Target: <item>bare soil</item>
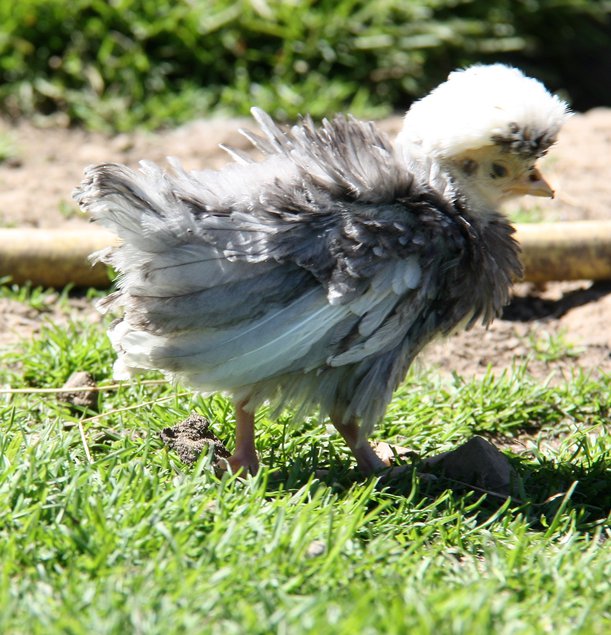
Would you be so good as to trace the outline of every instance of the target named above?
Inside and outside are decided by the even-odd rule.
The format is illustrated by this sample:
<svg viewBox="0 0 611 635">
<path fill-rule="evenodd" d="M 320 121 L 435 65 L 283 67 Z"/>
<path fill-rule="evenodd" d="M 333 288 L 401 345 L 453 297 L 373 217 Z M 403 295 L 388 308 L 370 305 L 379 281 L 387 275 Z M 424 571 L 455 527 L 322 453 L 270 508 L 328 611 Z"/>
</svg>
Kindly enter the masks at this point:
<svg viewBox="0 0 611 635">
<path fill-rule="evenodd" d="M 163 162 L 166 156 L 178 157 L 188 169 L 219 167 L 229 159 L 218 147 L 221 143 L 244 149 L 249 146 L 236 130 L 241 127 L 253 127 L 248 120 L 209 119 L 154 134 L 138 132 L 110 137 L 77 129 L 36 127 L 26 120 L 15 125 L 0 121 L 0 135 L 10 138 L 15 150 L 14 155 L 0 164 L 0 226 L 27 226 L 41 228 L 84 225 L 88 223 L 71 200 L 71 193 L 80 180 L 85 166 L 92 163 L 114 161 L 136 166 L 140 158 Z M 551 371 L 565 375 L 580 367 L 598 373 L 611 371 L 611 283 L 552 282 L 544 286 L 516 285 L 514 299 L 503 315 L 487 331 L 478 326 L 466 333 L 459 333 L 430 347 L 422 357 L 422 362 L 466 375 L 481 374 L 490 366 L 497 371 L 509 367 L 515 359 L 528 358 L 530 371 L 537 376 L 547 377 Z M 557 192 L 556 200 L 531 199 L 512 206 L 527 211 L 538 221 L 597 219 L 611 219 L 611 109 L 596 109 L 584 114 L 577 114 L 566 125 L 557 145 L 541 163 L 542 170 Z M 0 300 L 0 347 L 37 333 L 43 320 L 62 322 L 68 317 L 56 308 L 51 297 L 47 306 L 38 311 L 15 301 Z M 71 314 L 99 320 L 88 301 L 76 297 L 70 300 Z M 382 128 L 393 134 L 400 127 L 401 117 L 393 117 L 379 123 Z"/>
</svg>

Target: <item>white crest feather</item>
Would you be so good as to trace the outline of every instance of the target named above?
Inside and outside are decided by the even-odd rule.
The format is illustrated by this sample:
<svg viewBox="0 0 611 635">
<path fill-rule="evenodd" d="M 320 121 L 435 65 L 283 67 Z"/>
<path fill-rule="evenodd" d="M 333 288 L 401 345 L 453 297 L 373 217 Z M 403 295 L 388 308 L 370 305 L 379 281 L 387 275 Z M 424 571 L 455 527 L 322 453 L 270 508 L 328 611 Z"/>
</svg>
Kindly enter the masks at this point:
<svg viewBox="0 0 611 635">
<path fill-rule="evenodd" d="M 405 116 L 403 128 L 397 139 L 397 145 L 406 153 L 431 157 L 437 160 L 457 155 L 467 150 L 480 148 L 495 143 L 495 137 L 507 137 L 514 129 L 527 130 L 532 137 L 544 136 L 551 146 L 568 115 L 567 105 L 559 98 L 549 93 L 539 81 L 528 77 L 517 69 L 499 64 L 473 66 L 467 69 L 452 72 L 447 81 L 440 85 L 427 96 L 413 104 Z"/>
</svg>

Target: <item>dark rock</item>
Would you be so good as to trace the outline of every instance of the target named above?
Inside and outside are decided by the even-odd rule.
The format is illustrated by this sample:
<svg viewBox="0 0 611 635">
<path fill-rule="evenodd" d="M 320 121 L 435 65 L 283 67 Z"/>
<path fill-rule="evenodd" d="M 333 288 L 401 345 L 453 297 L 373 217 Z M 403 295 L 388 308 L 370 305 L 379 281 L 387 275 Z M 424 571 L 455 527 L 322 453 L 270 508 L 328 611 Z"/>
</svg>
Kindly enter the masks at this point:
<svg viewBox="0 0 611 635">
<path fill-rule="evenodd" d="M 493 445 L 481 437 L 477 436 L 455 450 L 444 453 L 424 460 L 421 467 L 421 471 L 432 473 L 453 480 L 467 487 L 484 490 L 490 493 L 505 496 L 512 496 L 517 494 L 518 490 L 519 477 L 506 456 Z"/>
</svg>

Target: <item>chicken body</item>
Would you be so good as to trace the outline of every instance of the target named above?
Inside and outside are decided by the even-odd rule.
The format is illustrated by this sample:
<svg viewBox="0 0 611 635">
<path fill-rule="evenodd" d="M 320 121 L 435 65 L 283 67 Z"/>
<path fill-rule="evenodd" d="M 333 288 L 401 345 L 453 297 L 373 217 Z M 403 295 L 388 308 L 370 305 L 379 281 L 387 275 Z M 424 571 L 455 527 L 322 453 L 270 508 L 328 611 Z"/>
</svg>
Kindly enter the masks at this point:
<svg viewBox="0 0 611 635">
<path fill-rule="evenodd" d="M 109 332 L 119 356 L 115 370 L 118 377 L 133 368 L 161 369 L 173 378 L 205 393 L 220 391 L 230 394 L 236 405 L 237 437 L 231 468 L 256 471 L 258 464 L 254 443 L 254 410 L 267 401 L 275 413 L 288 404 L 298 409 L 297 417 L 314 408 L 329 417 L 350 446 L 362 471 L 369 474 L 385 466 L 366 441 L 415 357 L 429 341 L 462 325 L 489 324 L 507 301 L 512 280 L 522 273 L 511 225 L 494 207 L 505 196 L 496 182 L 486 190 L 488 162 L 516 162 L 516 155 L 489 139 L 482 156 L 481 148 L 465 148 L 437 157 L 423 152 L 420 141 L 394 144 L 371 124 L 339 117 L 316 128 L 308 118 L 285 133 L 261 111 L 252 111 L 265 136 L 247 135 L 266 158 L 257 164 L 234 152 L 237 162 L 219 171 L 186 172 L 174 161 L 170 172 L 145 162 L 137 172 L 113 163 L 90 167 L 76 197 L 83 208 L 119 236 L 123 244 L 103 257 L 120 272 L 118 291 L 105 301 L 105 308 L 121 307 L 124 315 Z M 539 194 L 548 193 L 534 167 L 535 152 L 520 158 L 512 173 L 493 176 L 514 185 L 520 179 Z"/>
</svg>

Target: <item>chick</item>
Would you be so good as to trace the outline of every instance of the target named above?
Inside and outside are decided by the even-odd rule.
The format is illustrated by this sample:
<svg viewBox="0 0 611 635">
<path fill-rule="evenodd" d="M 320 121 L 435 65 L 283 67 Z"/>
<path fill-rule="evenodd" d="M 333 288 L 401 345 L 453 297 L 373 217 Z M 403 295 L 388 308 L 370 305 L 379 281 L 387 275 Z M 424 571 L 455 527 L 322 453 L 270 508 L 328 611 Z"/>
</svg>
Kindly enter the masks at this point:
<svg viewBox="0 0 611 635">
<path fill-rule="evenodd" d="M 120 309 L 124 315 L 111 326 L 110 337 L 118 355 L 114 375 L 124 379 L 133 369 L 161 369 L 171 378 L 207 395 L 219 391 L 230 395 L 236 405 L 236 450 L 228 462 L 233 470 L 257 471 L 259 463 L 255 447 L 254 412 L 264 402 L 270 403 L 272 416 L 289 404 L 298 418 L 315 408 L 332 422 L 351 449 L 362 472 L 369 475 L 386 467 L 367 440 L 415 357 L 432 339 L 479 322 L 488 325 L 508 301 L 511 283 L 522 272 L 512 226 L 497 208 L 506 198 L 527 194 L 550 197 L 554 194 L 534 164 L 555 141 L 568 107 L 536 81 L 505 65 L 477 66 L 452 73 L 447 81 L 412 106 L 394 143 L 371 124 L 339 116 L 317 128 L 309 117 L 285 132 L 258 108 L 251 111 L 263 135 L 243 132 L 265 158 L 258 163 L 230 149 L 235 162 L 218 171 L 186 171 L 172 159 L 169 171 L 143 161 L 138 172 L 114 163 L 89 167 L 75 198 L 84 210 L 119 237 L 122 244 L 99 257 L 119 271 L 118 290 L 103 301 L 101 310 Z"/>
</svg>

